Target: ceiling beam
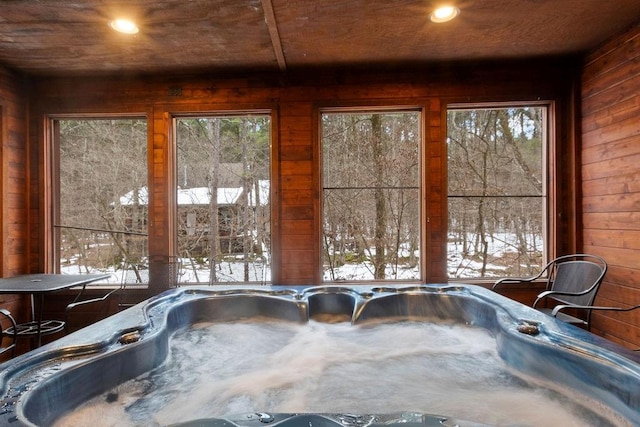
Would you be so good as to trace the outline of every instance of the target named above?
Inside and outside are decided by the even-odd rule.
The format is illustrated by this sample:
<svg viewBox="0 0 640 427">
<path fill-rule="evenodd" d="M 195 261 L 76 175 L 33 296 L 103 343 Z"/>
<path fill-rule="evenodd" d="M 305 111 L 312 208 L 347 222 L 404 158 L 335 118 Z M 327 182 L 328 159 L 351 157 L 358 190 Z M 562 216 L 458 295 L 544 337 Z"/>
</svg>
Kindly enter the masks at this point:
<svg viewBox="0 0 640 427">
<path fill-rule="evenodd" d="M 263 11 L 264 11 L 265 19 L 278 65 L 281 71 L 286 71 L 286 62 L 282 48 L 278 29 L 272 2 L 272 0 L 261 0 Z"/>
</svg>

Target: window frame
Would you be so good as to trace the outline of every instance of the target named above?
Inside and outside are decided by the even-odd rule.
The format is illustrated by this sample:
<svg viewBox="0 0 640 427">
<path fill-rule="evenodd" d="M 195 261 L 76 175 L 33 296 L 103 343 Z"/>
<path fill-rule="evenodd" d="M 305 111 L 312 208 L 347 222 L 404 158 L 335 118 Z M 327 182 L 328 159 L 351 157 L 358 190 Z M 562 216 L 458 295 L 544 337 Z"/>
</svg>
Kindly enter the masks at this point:
<svg viewBox="0 0 640 427">
<path fill-rule="evenodd" d="M 278 274 L 277 260 L 278 256 L 276 250 L 279 246 L 277 240 L 280 236 L 275 233 L 278 229 L 276 222 L 278 217 L 277 213 L 279 208 L 274 201 L 274 194 L 278 194 L 276 177 L 278 176 L 279 167 L 273 159 L 277 159 L 277 149 L 273 139 L 277 134 L 277 107 L 237 109 L 215 108 L 204 107 L 201 109 L 192 107 L 184 111 L 175 111 L 169 112 L 169 125 L 168 134 L 170 142 L 171 152 L 168 166 L 172 174 L 171 178 L 168 183 L 169 187 L 168 191 L 171 197 L 170 220 L 170 233 L 171 245 L 170 256 L 179 256 L 178 239 L 179 226 L 177 193 L 178 187 L 178 121 L 182 119 L 238 117 L 245 116 L 265 116 L 269 118 L 269 175 L 270 186 L 269 190 L 270 240 L 270 257 L 267 262 L 271 273 L 264 284 L 271 285 Z M 242 284 L 246 282 L 220 282 L 216 285 Z"/>
<path fill-rule="evenodd" d="M 152 157 L 150 140 L 152 132 L 150 119 L 148 113 L 134 112 L 130 113 L 74 113 L 48 114 L 44 116 L 43 136 L 45 159 L 43 163 L 44 199 L 43 238 L 44 243 L 43 262 L 44 271 L 59 274 L 60 270 L 60 183 L 60 121 L 81 120 L 142 120 L 146 122 L 146 161 L 147 167 L 146 174 L 148 188 L 151 181 L 151 161 Z M 150 253 L 149 217 L 147 219 L 147 253 Z M 97 281 L 93 286 L 101 286 L 106 284 Z M 151 204 L 151 195 L 149 195 L 148 208 Z M 144 283 L 145 288 L 149 285 Z"/>
<path fill-rule="evenodd" d="M 567 218 L 562 218 L 563 207 L 558 196 L 562 192 L 559 186 L 559 172 L 557 168 L 560 156 L 558 142 L 561 137 L 559 131 L 563 126 L 557 122 L 559 118 L 557 101 L 538 98 L 534 100 L 490 101 L 475 102 L 467 100 L 450 100 L 442 104 L 443 126 L 443 144 L 445 145 L 448 137 L 448 111 L 455 110 L 496 109 L 527 107 L 541 107 L 545 109 L 543 121 L 543 131 L 547 140 L 542 147 L 542 158 L 541 162 L 543 183 L 542 194 L 542 225 L 544 229 L 544 248 L 542 252 L 542 267 L 551 259 L 557 256 L 562 251 L 558 246 L 558 238 L 561 226 L 560 219 L 571 220 Z M 458 279 L 449 277 L 447 267 L 447 281 L 452 282 L 459 282 L 463 279 L 466 283 L 485 284 L 491 284 L 500 278 L 509 276 Z M 444 185 L 446 197 L 444 202 L 447 220 L 448 216 L 449 195 L 448 190 L 448 161 L 445 161 Z M 575 158 L 571 158 L 571 164 L 568 170 L 573 170 Z M 448 237 L 448 224 L 445 231 Z M 448 150 L 444 147 L 445 155 Z"/>
<path fill-rule="evenodd" d="M 398 284 L 403 283 L 424 283 L 431 273 L 429 269 L 429 245 L 427 240 L 429 221 L 427 202 L 427 193 L 431 191 L 432 187 L 427 180 L 429 163 L 426 133 L 428 129 L 429 116 L 434 114 L 425 104 L 406 103 L 392 104 L 394 103 L 374 104 L 358 103 L 350 106 L 321 105 L 316 107 L 315 119 L 317 127 L 314 152 L 318 153 L 317 179 L 318 197 L 317 222 L 317 231 L 318 259 L 317 276 L 321 284 L 342 284 L 349 283 L 353 284 L 380 283 Z M 393 113 L 396 112 L 414 112 L 420 115 L 418 119 L 420 133 L 418 147 L 419 175 L 418 180 L 419 206 L 419 222 L 420 226 L 419 235 L 419 278 L 410 280 L 404 279 L 392 280 L 388 279 L 382 280 L 371 279 L 359 280 L 340 280 L 336 281 L 324 280 L 324 269 L 323 265 L 324 257 L 324 244 L 323 240 L 324 228 L 323 224 L 324 218 L 324 193 L 323 164 L 324 160 L 322 134 L 322 118 L 324 114 L 344 114 Z"/>
</svg>

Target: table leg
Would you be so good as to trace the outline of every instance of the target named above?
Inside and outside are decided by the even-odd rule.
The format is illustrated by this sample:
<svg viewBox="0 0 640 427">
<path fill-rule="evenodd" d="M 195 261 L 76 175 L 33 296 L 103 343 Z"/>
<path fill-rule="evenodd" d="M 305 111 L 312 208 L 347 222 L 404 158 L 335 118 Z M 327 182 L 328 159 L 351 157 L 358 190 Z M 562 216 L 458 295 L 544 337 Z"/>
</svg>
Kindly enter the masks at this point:
<svg viewBox="0 0 640 427">
<path fill-rule="evenodd" d="M 43 310 L 44 304 L 44 293 L 40 293 L 40 300 L 38 310 L 38 314 L 37 319 L 35 319 L 37 323 L 37 347 L 41 347 L 42 327 Z"/>
</svg>

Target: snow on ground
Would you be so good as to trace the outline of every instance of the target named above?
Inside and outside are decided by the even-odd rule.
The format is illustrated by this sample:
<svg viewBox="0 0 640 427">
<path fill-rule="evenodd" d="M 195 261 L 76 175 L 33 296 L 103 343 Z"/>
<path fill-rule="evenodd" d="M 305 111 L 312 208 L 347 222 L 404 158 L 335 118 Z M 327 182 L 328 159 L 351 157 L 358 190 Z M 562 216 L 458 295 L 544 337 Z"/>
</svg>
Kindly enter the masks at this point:
<svg viewBox="0 0 640 427">
<path fill-rule="evenodd" d="M 479 278 L 482 267 L 480 262 L 462 256 L 460 243 L 453 242 L 450 235 L 447 259 L 447 269 L 449 277 L 453 279 L 470 278 Z M 352 281 L 373 280 L 373 265 L 369 262 L 347 264 L 333 269 L 333 277 L 326 265 L 323 274 L 323 281 Z M 179 283 L 209 283 L 210 275 L 209 267 L 195 264 L 189 259 L 185 258 L 181 260 L 182 266 L 179 273 Z M 82 267 L 75 264 L 77 258 L 67 260 L 68 264 L 62 268 L 62 274 L 107 273 L 111 275 L 109 279 L 100 283 L 115 284 L 119 285 L 124 282 L 125 274 L 122 269 L 109 268 L 100 270 Z M 490 259 L 498 261 L 506 255 L 515 253 L 515 240 L 510 234 L 494 234 L 489 241 L 488 251 Z M 217 266 L 216 274 L 217 282 L 224 283 L 244 282 L 244 262 L 228 260 Z M 400 265 L 396 267 L 388 264 L 385 276 L 391 280 L 419 280 L 420 274 L 417 266 L 412 268 Z M 271 272 L 269 266 L 264 267 L 263 263 L 249 263 L 249 282 L 270 282 Z M 504 264 L 492 262 L 485 266 L 485 277 L 500 277 L 507 268 Z M 542 252 L 542 239 L 537 239 L 540 244 L 533 250 Z"/>
</svg>

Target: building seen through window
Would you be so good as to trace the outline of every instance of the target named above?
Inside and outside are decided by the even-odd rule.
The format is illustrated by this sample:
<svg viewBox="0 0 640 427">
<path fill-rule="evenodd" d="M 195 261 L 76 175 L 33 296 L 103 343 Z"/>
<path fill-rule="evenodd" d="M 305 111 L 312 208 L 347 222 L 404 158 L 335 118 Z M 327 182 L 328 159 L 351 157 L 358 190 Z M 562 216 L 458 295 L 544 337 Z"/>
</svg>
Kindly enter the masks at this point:
<svg viewBox="0 0 640 427">
<path fill-rule="evenodd" d="M 53 121 L 54 140 L 57 144 L 57 161 L 54 168 L 57 200 L 54 204 L 57 208 L 54 219 L 54 239 L 57 264 L 55 270 L 69 274 L 100 273 L 113 273 L 110 282 L 118 282 L 126 264 L 136 264 L 141 270 L 148 269 L 148 249 L 147 226 L 148 222 L 147 193 L 147 124 L 145 119 L 62 119 Z"/>
<path fill-rule="evenodd" d="M 270 280 L 271 237 L 270 232 L 270 116 L 265 114 L 252 115 L 193 117 L 176 119 L 177 147 L 177 193 L 178 251 L 182 266 L 181 281 L 191 283 L 255 282 L 264 284 Z"/>
</svg>

